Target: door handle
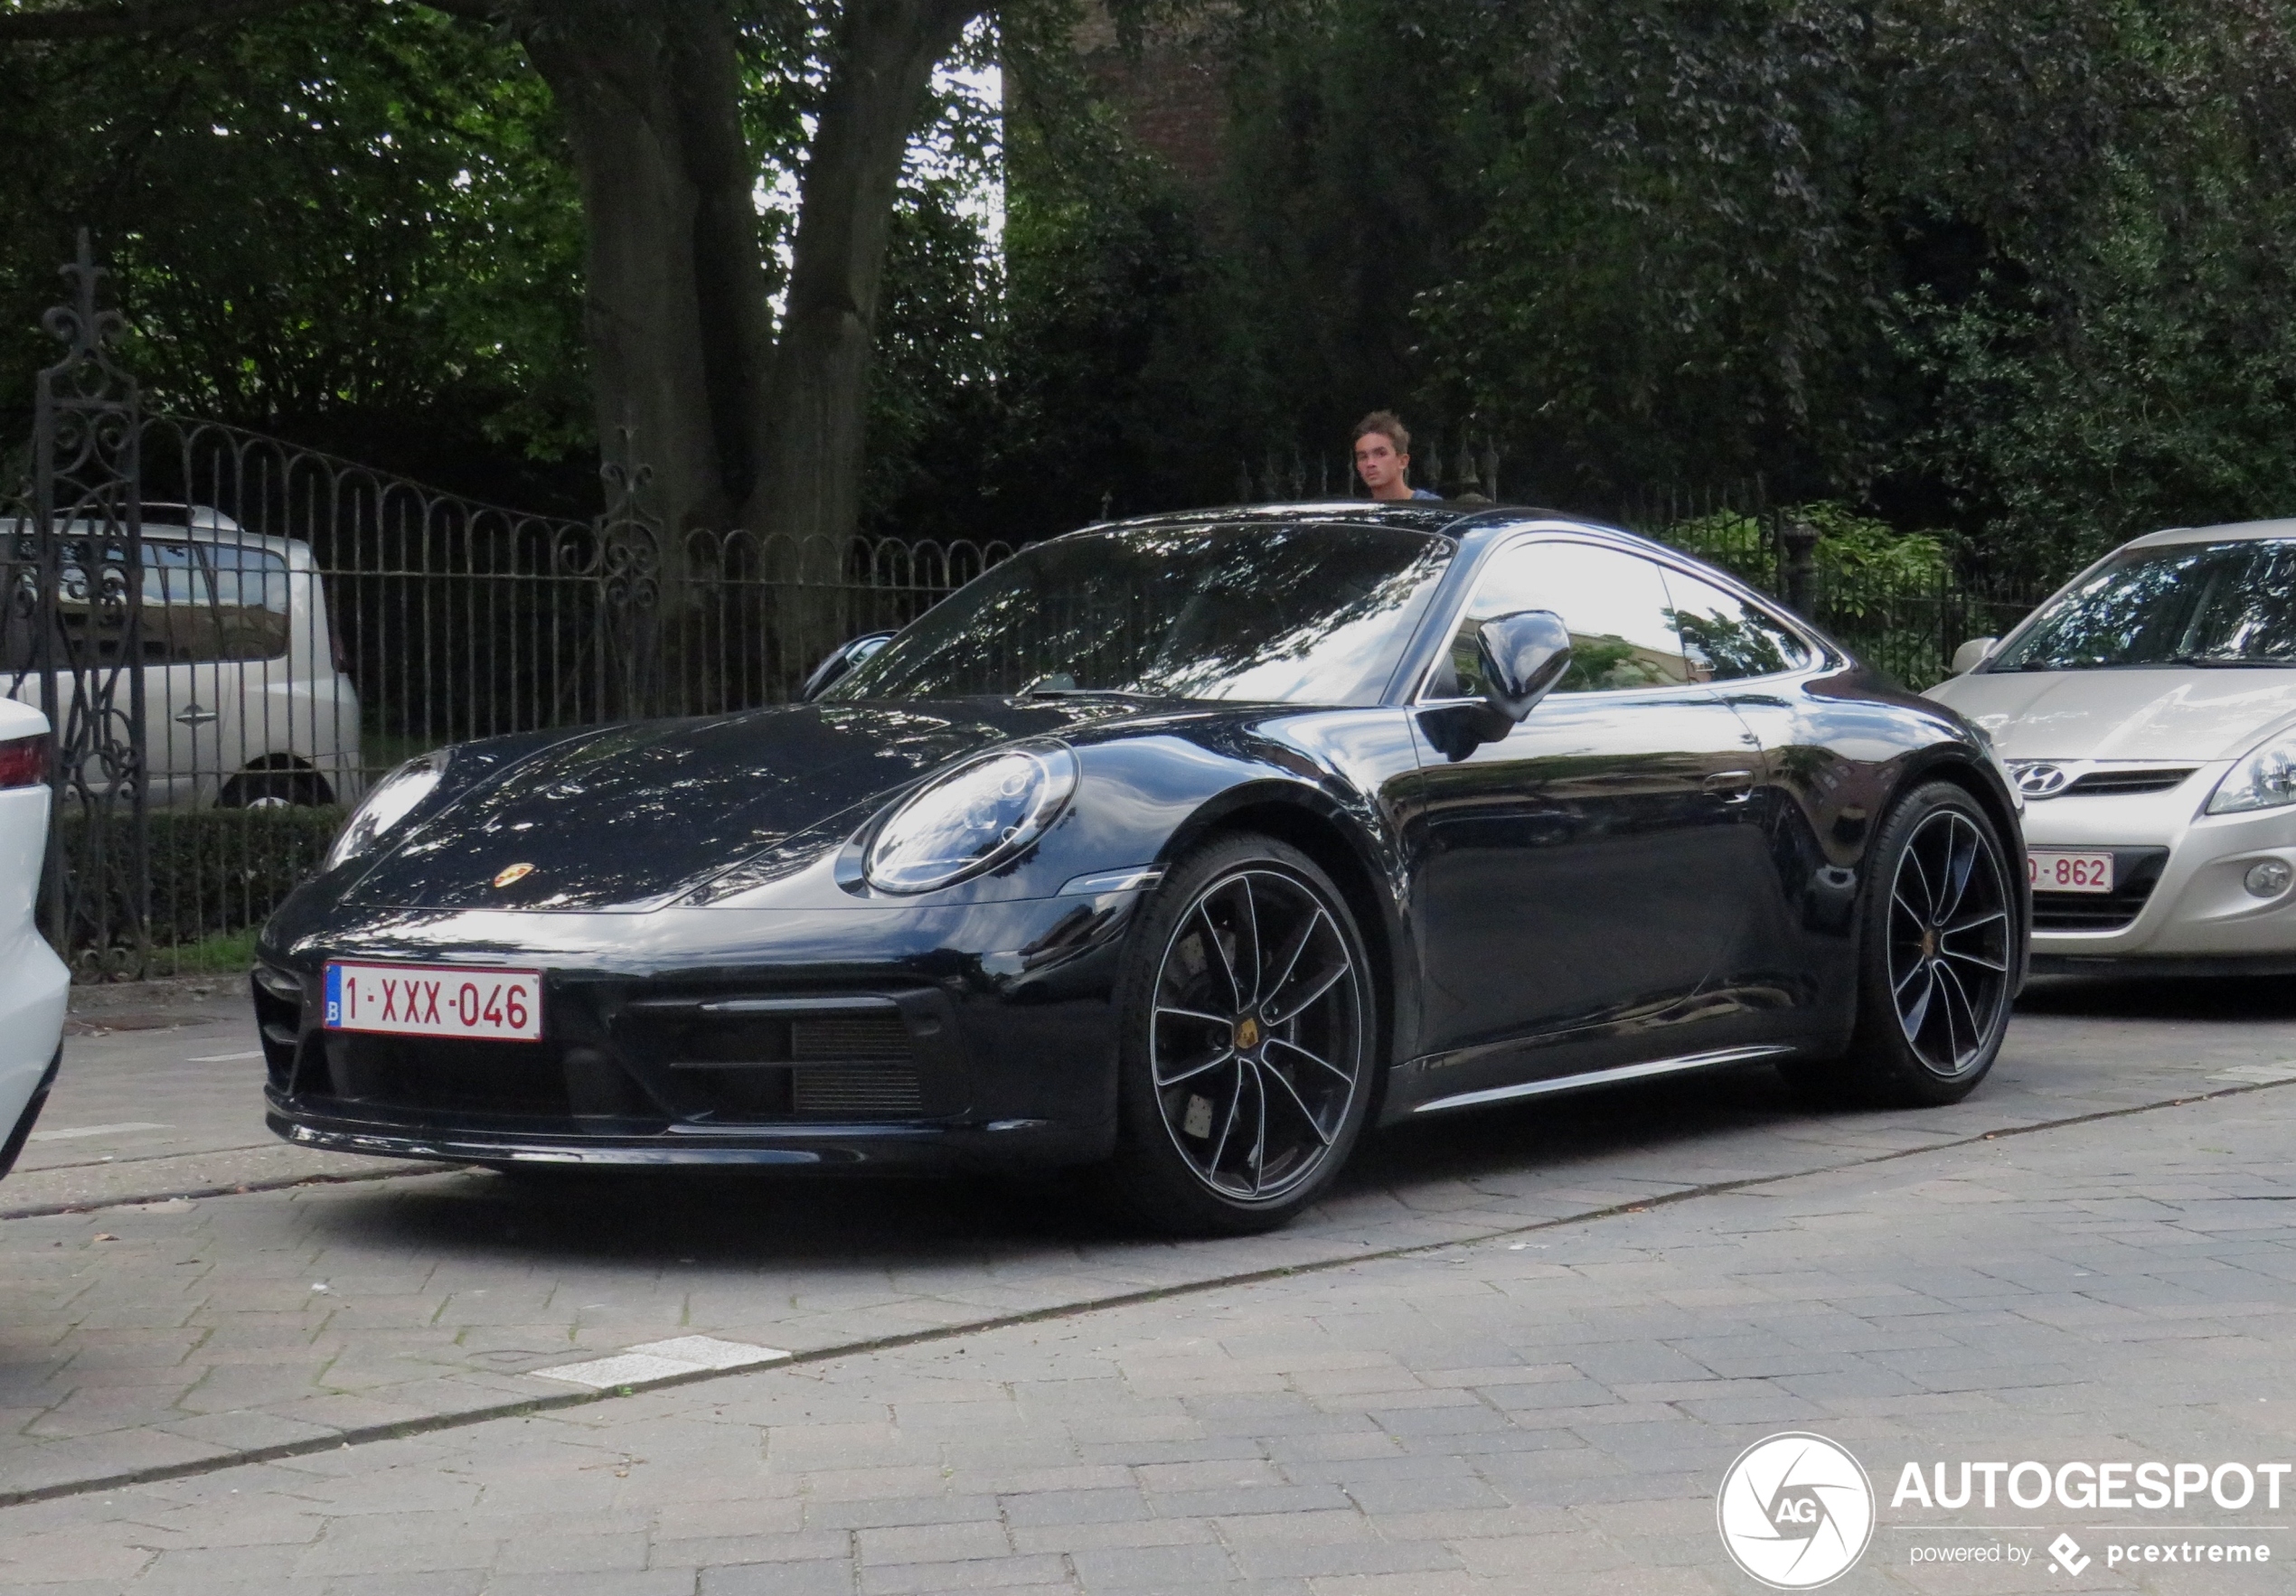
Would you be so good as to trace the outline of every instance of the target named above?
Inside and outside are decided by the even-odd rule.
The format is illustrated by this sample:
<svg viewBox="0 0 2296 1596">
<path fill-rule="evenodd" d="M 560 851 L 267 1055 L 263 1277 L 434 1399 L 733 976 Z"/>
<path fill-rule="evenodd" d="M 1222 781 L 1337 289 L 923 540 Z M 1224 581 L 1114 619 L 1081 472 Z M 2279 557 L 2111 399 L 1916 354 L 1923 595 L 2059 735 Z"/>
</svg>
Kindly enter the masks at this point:
<svg viewBox="0 0 2296 1596">
<path fill-rule="evenodd" d="M 173 718 L 175 722 L 190 727 L 196 727 L 213 722 L 220 718 L 219 712 L 203 709 L 194 701 L 174 715 Z"/>
<path fill-rule="evenodd" d="M 1742 803 L 1751 797 L 1755 783 L 1754 772 L 1745 770 L 1728 770 L 1710 774 L 1703 780 L 1702 788 L 1707 793 L 1723 796 L 1728 803 Z"/>
</svg>

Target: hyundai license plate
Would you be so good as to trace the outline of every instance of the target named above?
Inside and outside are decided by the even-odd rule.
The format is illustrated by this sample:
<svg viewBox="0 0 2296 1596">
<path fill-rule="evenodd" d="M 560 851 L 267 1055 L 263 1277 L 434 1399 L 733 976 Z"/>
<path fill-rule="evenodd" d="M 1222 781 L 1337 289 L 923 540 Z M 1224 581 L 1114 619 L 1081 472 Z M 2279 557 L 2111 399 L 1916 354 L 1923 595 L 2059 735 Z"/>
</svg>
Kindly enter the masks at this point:
<svg viewBox="0 0 2296 1596">
<path fill-rule="evenodd" d="M 2114 888 L 2114 860 L 2111 851 L 2035 850 L 2028 852 L 2028 868 L 2032 887 L 2036 892 L 2110 894 Z"/>
<path fill-rule="evenodd" d="M 447 1037 L 538 1041 L 541 1038 L 541 973 L 537 972 L 458 967 L 330 962 L 325 971 L 325 1029 L 333 1030 Z"/>
</svg>

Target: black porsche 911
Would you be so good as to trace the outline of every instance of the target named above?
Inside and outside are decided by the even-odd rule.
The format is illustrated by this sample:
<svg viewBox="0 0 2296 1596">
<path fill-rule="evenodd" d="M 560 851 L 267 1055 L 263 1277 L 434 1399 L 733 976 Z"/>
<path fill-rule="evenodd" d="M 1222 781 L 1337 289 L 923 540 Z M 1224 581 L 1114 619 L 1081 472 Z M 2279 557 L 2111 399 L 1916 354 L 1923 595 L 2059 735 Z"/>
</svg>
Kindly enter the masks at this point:
<svg viewBox="0 0 2296 1596">
<path fill-rule="evenodd" d="M 1367 1127 L 1612 1083 L 1771 1060 L 1802 1090 L 1828 1098 L 1910 1104 L 1958 1101 L 1991 1067 L 2026 962 L 2029 912 L 2016 794 L 1980 731 L 1894 686 L 1727 576 L 1633 535 L 1534 511 L 1357 502 L 1203 512 L 1092 528 L 1023 549 L 892 637 L 848 644 L 788 707 L 473 741 L 412 761 L 380 784 L 260 938 L 255 978 L 273 1129 L 310 1146 L 495 1165 L 759 1164 L 822 1169 L 1085 1165 L 1144 1220 L 1180 1232 L 1240 1231 L 1280 1223 L 1330 1183 Z"/>
</svg>

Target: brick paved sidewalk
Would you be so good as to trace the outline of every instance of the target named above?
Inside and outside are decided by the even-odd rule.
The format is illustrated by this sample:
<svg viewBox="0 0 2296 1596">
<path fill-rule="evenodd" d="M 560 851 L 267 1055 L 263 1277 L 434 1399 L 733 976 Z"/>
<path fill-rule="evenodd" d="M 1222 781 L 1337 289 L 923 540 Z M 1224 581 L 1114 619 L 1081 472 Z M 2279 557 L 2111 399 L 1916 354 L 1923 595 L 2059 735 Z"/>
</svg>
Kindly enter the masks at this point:
<svg viewBox="0 0 2296 1596">
<path fill-rule="evenodd" d="M 577 1408 L 0 1511 L 0 1586 L 55 1591 L 361 1592 L 894 1593 L 981 1589 L 1395 1596 L 1459 1592 L 1734 1592 L 1755 1590 L 1720 1554 L 1711 1501 L 1724 1467 L 1750 1441 L 1780 1429 L 1815 1429 L 1854 1450 L 1883 1494 L 1882 1529 L 1840 1591 L 2288 1591 L 2296 1513 L 2226 1515 L 2201 1502 L 2176 1523 L 2254 1526 L 2279 1560 L 2268 1569 L 2147 1569 L 2145 1583 L 2094 1557 L 2078 1580 L 2047 1572 L 2044 1544 L 2067 1529 L 2099 1554 L 2098 1515 L 1892 1510 L 1887 1492 L 1907 1460 L 2290 1460 L 2296 1452 L 2296 1246 L 2291 1245 L 2296 1087 L 2273 1087 L 1654 1206 L 1560 1228 L 755 1373 Z M 2034 1553 L 2027 1568 L 1913 1565 L 1915 1546 L 2001 1544 Z"/>
<path fill-rule="evenodd" d="M 1967 1103 L 1934 1113 L 1811 1115 L 1793 1104 L 1765 1069 L 1432 1124 L 1381 1139 L 1326 1205 L 1276 1236 L 1181 1246 L 1113 1235 L 1039 1192 L 976 1186 L 628 1181 L 588 1192 L 463 1172 L 17 1219 L 0 1224 L 0 1498 L 326 1445 L 445 1418 L 576 1399 L 580 1389 L 536 1372 L 696 1333 L 771 1348 L 819 1352 L 1244 1274 L 1484 1235 L 1722 1183 L 1840 1166 L 2009 1127 L 2122 1109 L 2294 1073 L 2285 1018 L 2272 1002 L 2208 1023 L 2174 1014 L 2098 1018 L 2094 992 L 2018 1020 L 1996 1075 Z"/>
</svg>

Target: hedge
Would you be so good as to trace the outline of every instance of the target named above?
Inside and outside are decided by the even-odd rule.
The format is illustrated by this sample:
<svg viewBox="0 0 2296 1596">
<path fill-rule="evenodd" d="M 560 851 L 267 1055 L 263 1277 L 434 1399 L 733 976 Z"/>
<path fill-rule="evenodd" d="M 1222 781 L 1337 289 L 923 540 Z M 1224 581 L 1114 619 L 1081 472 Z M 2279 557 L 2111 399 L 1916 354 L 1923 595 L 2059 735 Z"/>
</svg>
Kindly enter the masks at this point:
<svg viewBox="0 0 2296 1596">
<path fill-rule="evenodd" d="M 152 945 L 158 949 L 259 925 L 299 883 L 315 872 L 347 813 L 342 806 L 163 811 L 146 816 Z M 68 812 L 56 840 L 71 869 L 84 857 L 88 829 L 84 819 Z"/>
</svg>

